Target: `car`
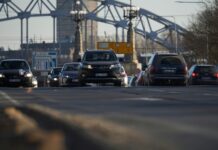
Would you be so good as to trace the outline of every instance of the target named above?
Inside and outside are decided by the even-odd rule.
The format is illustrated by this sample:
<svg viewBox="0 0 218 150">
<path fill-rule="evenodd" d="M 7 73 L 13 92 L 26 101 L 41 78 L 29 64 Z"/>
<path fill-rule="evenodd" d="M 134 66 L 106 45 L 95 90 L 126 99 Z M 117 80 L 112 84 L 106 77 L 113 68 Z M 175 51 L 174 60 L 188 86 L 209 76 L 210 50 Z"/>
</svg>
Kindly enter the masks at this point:
<svg viewBox="0 0 218 150">
<path fill-rule="evenodd" d="M 128 82 L 128 78 L 124 68 L 120 63 L 114 51 L 110 50 L 86 50 L 84 54 L 81 63 L 81 67 L 79 73 L 79 81 L 81 85 L 85 85 L 87 83 L 111 83 L 115 85 L 116 86 L 127 86 Z"/>
<path fill-rule="evenodd" d="M 186 62 L 183 56 L 179 54 L 175 53 L 154 53 L 150 59 L 148 63 L 147 67 L 144 74 L 145 78 L 145 83 L 147 83 L 147 85 L 160 84 L 174 84 L 187 85 L 188 81 L 188 71 Z"/>
<path fill-rule="evenodd" d="M 196 64 L 192 66 L 189 70 L 189 84 L 217 84 L 218 82 L 218 73 L 216 69 L 216 66 L 215 65 L 207 64 Z"/>
<path fill-rule="evenodd" d="M 78 85 L 79 83 L 78 76 L 78 72 L 81 64 L 79 63 L 81 62 L 74 62 L 70 63 L 65 63 L 63 66 L 61 71 L 59 75 L 59 85 L 62 86 Z"/>
<path fill-rule="evenodd" d="M 55 86 L 59 86 L 59 75 L 61 71 L 62 67 L 55 67 L 53 68 L 52 68 L 48 74 L 47 78 L 47 82 L 48 86 L 52 86 L 51 87 Z"/>
<path fill-rule="evenodd" d="M 18 86 L 33 87 L 36 82 L 33 81 L 35 80 L 33 74 L 27 61 L 23 59 L 5 59 L 0 62 L 0 85 L 3 86 Z"/>
</svg>

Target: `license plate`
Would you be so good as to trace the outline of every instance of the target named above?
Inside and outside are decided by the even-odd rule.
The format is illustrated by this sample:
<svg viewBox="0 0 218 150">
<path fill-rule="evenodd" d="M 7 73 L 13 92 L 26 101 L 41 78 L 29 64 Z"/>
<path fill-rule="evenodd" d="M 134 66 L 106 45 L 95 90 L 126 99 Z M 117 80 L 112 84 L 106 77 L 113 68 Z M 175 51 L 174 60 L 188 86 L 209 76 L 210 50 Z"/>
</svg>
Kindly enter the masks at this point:
<svg viewBox="0 0 218 150">
<path fill-rule="evenodd" d="M 175 73 L 175 70 L 169 69 L 165 70 L 164 69 L 164 73 Z"/>
<path fill-rule="evenodd" d="M 78 82 L 80 80 L 76 79 L 72 79 L 72 82 Z"/>
<path fill-rule="evenodd" d="M 20 82 L 22 80 L 18 79 L 9 79 L 9 82 Z"/>
<path fill-rule="evenodd" d="M 105 77 L 109 74 L 105 73 L 96 73 L 95 76 L 98 77 Z"/>
<path fill-rule="evenodd" d="M 205 80 L 210 80 L 212 78 L 208 77 L 203 77 L 200 79 Z"/>
</svg>

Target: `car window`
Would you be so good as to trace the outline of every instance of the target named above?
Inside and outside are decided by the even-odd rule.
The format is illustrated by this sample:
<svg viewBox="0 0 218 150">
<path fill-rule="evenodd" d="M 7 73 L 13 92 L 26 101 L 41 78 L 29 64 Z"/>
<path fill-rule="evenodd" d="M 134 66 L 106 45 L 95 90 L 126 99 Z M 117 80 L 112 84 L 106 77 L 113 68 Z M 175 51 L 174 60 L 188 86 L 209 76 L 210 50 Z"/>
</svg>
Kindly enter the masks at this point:
<svg viewBox="0 0 218 150">
<path fill-rule="evenodd" d="M 54 68 L 52 72 L 52 74 L 58 75 L 60 73 L 61 69 L 62 68 Z"/>
<path fill-rule="evenodd" d="M 79 69 L 79 65 L 77 64 L 72 64 L 70 65 L 65 65 L 63 71 L 78 71 Z"/>
<path fill-rule="evenodd" d="M 197 68 L 196 66 L 195 72 L 200 72 L 204 73 L 207 72 L 205 73 L 215 72 L 215 67 L 213 66 L 198 66 Z"/>
<path fill-rule="evenodd" d="M 178 65 L 181 65 L 182 63 L 182 61 L 180 60 L 181 59 L 176 56 L 158 56 L 158 64 L 161 65 L 167 66 L 171 66 L 176 65 L 174 66 Z"/>
<path fill-rule="evenodd" d="M 88 52 L 85 54 L 84 61 L 117 61 L 117 58 L 115 54 L 110 52 Z"/>
<path fill-rule="evenodd" d="M 13 69 L 22 69 L 26 70 L 30 68 L 29 67 L 25 61 L 3 61 L 1 64 L 1 68 L 6 70 Z"/>
</svg>

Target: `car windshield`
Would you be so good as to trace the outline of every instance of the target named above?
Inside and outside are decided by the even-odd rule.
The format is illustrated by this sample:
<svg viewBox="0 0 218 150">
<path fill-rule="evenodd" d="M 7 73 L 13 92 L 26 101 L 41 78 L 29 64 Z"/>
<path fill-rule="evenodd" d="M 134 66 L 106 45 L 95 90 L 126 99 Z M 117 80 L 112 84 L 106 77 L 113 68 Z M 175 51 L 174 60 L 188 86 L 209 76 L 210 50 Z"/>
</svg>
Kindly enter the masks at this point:
<svg viewBox="0 0 218 150">
<path fill-rule="evenodd" d="M 1 64 L 1 69 L 7 70 L 12 69 L 21 69 L 28 70 L 29 68 L 26 62 L 24 61 L 3 61 Z"/>
<path fill-rule="evenodd" d="M 54 68 L 52 72 L 53 74 L 58 75 L 60 72 L 62 68 Z"/>
<path fill-rule="evenodd" d="M 117 58 L 115 54 L 110 52 L 87 52 L 84 58 L 85 61 L 117 61 Z"/>
<path fill-rule="evenodd" d="M 79 69 L 79 64 L 67 64 L 69 65 L 65 65 L 63 69 L 63 71 L 78 71 Z"/>
</svg>

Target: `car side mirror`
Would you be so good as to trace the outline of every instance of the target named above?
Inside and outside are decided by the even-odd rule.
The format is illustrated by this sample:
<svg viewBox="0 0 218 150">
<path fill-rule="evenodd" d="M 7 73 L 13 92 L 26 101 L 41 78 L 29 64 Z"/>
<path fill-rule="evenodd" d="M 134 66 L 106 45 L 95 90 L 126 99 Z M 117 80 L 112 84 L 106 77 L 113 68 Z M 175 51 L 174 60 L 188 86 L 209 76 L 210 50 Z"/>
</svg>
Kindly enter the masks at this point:
<svg viewBox="0 0 218 150">
<path fill-rule="evenodd" d="M 146 70 L 148 66 L 147 64 L 143 64 L 142 66 L 142 70 Z"/>
<path fill-rule="evenodd" d="M 77 62 L 81 62 L 81 58 L 79 58 L 78 57 Z"/>
</svg>

